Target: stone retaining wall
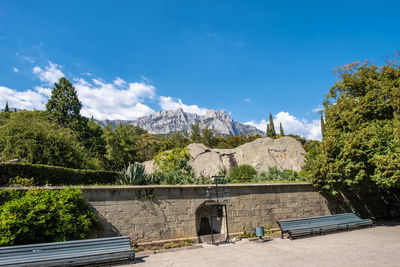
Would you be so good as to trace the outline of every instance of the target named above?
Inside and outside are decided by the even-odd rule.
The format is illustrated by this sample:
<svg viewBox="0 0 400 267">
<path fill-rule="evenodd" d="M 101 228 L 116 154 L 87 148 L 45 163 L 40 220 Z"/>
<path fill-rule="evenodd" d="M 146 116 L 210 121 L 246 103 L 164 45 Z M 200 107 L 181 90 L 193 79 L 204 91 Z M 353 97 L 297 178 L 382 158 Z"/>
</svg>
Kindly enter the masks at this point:
<svg viewBox="0 0 400 267">
<path fill-rule="evenodd" d="M 204 207 L 207 185 L 186 185 L 184 186 L 138 186 L 82 187 L 83 193 L 86 200 L 97 212 L 105 229 L 98 236 L 130 235 L 134 241 L 139 243 L 197 236 L 198 226 L 196 222 L 196 212 L 200 207 Z M 224 185 L 220 186 L 220 197 L 227 200 L 228 226 L 230 232 L 240 232 L 251 229 L 258 225 L 269 225 L 273 228 L 277 227 L 276 220 L 314 216 L 330 214 L 326 200 L 308 183 L 296 183 L 290 184 Z"/>
</svg>

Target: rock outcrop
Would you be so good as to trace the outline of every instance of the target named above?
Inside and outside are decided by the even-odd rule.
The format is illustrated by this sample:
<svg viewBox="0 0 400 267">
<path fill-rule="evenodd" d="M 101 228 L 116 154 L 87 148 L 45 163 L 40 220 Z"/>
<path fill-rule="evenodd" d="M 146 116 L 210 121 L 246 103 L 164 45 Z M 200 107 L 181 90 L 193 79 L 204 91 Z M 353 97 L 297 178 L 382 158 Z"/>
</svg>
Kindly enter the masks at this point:
<svg viewBox="0 0 400 267">
<path fill-rule="evenodd" d="M 222 169 L 229 171 L 235 166 L 245 164 L 253 166 L 258 172 L 267 171 L 269 167 L 275 166 L 283 170 L 293 170 L 299 172 L 302 168 L 304 164 L 304 156 L 306 153 L 299 141 L 291 137 L 284 137 L 276 139 L 266 137 L 257 139 L 255 141 L 247 143 L 233 149 L 211 149 L 202 144 L 190 144 L 187 149 L 192 158 L 189 164 L 191 165 L 197 177 L 202 176 L 209 177 L 217 174 Z M 153 173 L 155 168 L 152 161 L 144 163 L 147 173 Z"/>
<path fill-rule="evenodd" d="M 243 124 L 235 121 L 224 111 L 208 110 L 204 116 L 185 112 L 181 109 L 176 110 L 168 110 L 157 112 L 151 115 L 138 118 L 138 119 L 130 121 L 124 121 L 120 120 L 112 121 L 111 120 L 101 121 L 101 125 L 103 126 L 111 124 L 114 126 L 119 123 L 136 125 L 146 130 L 152 134 L 168 134 L 174 132 L 179 132 L 190 133 L 192 125 L 198 123 L 201 129 L 206 127 L 218 134 L 223 135 L 231 135 L 235 136 L 245 134 L 255 135 L 256 134 L 264 135 L 265 133 L 252 126 Z"/>
</svg>

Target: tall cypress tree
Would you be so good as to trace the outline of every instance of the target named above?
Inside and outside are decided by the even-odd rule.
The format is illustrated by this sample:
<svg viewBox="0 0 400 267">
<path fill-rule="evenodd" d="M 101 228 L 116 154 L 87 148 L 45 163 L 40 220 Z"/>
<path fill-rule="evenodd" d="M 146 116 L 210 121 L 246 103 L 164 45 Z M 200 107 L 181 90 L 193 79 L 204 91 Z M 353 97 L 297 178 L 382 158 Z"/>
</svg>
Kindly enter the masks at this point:
<svg viewBox="0 0 400 267">
<path fill-rule="evenodd" d="M 271 137 L 270 128 L 269 124 L 267 124 L 266 135 L 267 137 Z"/>
<path fill-rule="evenodd" d="M 321 111 L 321 128 L 322 138 L 324 136 L 325 128 L 325 122 Z"/>
<path fill-rule="evenodd" d="M 276 136 L 276 133 L 273 120 L 272 115 L 270 112 L 269 117 L 269 136 L 267 132 L 267 136 L 272 138 Z"/>
<path fill-rule="evenodd" d="M 283 130 L 282 123 L 280 123 L 280 135 L 283 136 L 284 136 L 284 131 Z"/>
<path fill-rule="evenodd" d="M 5 107 L 4 112 L 9 112 L 8 100 L 7 102 L 6 100 L 6 104 Z"/>
</svg>

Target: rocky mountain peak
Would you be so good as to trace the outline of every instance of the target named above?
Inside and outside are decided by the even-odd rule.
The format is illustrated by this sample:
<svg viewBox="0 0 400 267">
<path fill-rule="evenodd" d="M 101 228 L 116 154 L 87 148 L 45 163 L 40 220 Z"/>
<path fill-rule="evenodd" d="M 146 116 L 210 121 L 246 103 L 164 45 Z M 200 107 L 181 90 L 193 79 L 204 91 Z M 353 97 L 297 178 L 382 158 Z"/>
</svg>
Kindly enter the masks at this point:
<svg viewBox="0 0 400 267">
<path fill-rule="evenodd" d="M 201 129 L 206 127 L 221 135 L 231 135 L 235 136 L 245 134 L 251 134 L 249 135 L 259 134 L 264 135 L 263 132 L 252 126 L 242 124 L 233 120 L 231 116 L 227 114 L 224 110 L 208 110 L 204 116 L 186 112 L 180 108 L 176 110 L 168 110 L 160 111 L 148 116 L 141 117 L 135 120 L 129 121 L 124 121 L 123 123 L 136 125 L 144 129 L 153 134 L 168 134 L 172 132 L 190 132 L 192 125 L 198 123 Z M 103 124 L 108 124 L 113 123 L 112 121 L 103 122 Z"/>
</svg>

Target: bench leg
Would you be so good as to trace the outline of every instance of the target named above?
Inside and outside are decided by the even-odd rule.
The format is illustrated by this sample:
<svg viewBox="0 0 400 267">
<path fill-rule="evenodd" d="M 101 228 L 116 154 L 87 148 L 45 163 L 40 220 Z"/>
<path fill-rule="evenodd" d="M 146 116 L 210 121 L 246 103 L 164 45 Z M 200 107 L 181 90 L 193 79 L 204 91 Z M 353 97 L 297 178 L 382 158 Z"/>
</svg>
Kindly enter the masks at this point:
<svg viewBox="0 0 400 267">
<path fill-rule="evenodd" d="M 284 239 L 284 234 L 281 230 L 281 239 Z"/>
</svg>

